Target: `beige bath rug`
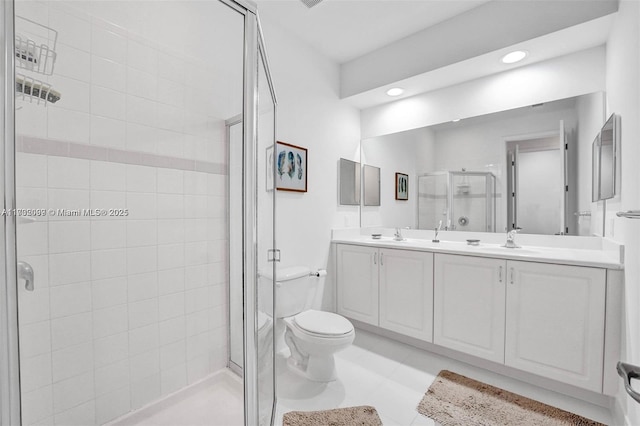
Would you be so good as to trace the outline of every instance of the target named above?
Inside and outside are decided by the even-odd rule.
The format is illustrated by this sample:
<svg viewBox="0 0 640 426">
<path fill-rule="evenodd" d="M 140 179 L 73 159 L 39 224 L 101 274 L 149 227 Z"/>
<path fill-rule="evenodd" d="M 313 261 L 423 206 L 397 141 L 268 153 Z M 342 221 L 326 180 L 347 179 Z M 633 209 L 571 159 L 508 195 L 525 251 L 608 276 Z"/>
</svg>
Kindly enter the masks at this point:
<svg viewBox="0 0 640 426">
<path fill-rule="evenodd" d="M 512 425 L 541 426 L 605 426 L 601 424 L 577 415 L 466 377 L 443 369 L 438 375 L 417 407 L 419 413 L 434 420 L 443 426 L 470 425 L 485 426 Z"/>
<path fill-rule="evenodd" d="M 306 412 L 300 411 L 296 411 L 285 413 L 283 419 L 283 426 L 378 426 L 382 426 L 382 423 L 375 408 L 370 406 L 359 406 L 355 407 L 351 407 L 328 410 Z"/>
</svg>

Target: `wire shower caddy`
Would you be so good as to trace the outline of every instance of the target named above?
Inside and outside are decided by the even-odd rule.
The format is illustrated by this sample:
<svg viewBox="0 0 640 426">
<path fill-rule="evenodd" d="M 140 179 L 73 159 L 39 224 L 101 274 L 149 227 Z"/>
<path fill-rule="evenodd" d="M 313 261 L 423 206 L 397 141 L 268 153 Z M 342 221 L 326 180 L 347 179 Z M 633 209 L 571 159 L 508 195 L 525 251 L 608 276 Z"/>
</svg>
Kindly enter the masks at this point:
<svg viewBox="0 0 640 426">
<path fill-rule="evenodd" d="M 58 36 L 58 31 L 24 17 L 16 16 L 15 55 L 15 67 L 26 71 L 22 73 L 16 73 L 16 98 L 25 101 L 45 106 L 49 103 L 56 103 L 62 96 L 46 82 L 42 79 L 31 76 L 31 73 L 44 76 L 52 76 L 54 71 L 57 57 L 56 48 Z"/>
</svg>

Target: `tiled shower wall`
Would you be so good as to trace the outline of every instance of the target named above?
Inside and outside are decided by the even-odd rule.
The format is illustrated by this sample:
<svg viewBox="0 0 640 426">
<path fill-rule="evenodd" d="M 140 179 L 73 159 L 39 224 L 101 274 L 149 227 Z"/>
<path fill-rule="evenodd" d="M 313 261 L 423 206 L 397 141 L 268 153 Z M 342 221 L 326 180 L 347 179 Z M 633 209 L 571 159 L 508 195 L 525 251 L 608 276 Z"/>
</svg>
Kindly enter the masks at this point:
<svg viewBox="0 0 640 426">
<path fill-rule="evenodd" d="M 18 101 L 17 203 L 19 208 L 102 209 L 128 208 L 128 217 L 64 217 L 48 215 L 18 226 L 19 259 L 31 263 L 35 273 L 35 292 L 20 289 L 19 300 L 23 416 L 25 424 L 101 424 L 199 380 L 226 365 L 227 349 L 227 155 L 224 118 L 217 115 L 214 92 L 204 83 L 215 71 L 91 16 L 61 5 L 18 1 L 16 12 L 60 31 L 56 72 L 48 79 L 63 96 L 57 104 L 44 107 Z"/>
</svg>

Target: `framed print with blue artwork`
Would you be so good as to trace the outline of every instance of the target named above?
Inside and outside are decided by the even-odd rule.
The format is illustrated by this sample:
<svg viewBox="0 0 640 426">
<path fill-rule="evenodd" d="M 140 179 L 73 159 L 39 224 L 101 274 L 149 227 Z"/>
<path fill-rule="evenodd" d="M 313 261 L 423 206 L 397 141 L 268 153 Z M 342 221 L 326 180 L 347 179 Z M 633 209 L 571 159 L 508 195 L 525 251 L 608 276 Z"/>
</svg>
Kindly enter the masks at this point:
<svg viewBox="0 0 640 426">
<path fill-rule="evenodd" d="M 275 158 L 276 162 L 275 186 L 277 190 L 300 192 L 307 192 L 307 149 L 278 141 L 276 144 L 276 154 Z"/>
</svg>

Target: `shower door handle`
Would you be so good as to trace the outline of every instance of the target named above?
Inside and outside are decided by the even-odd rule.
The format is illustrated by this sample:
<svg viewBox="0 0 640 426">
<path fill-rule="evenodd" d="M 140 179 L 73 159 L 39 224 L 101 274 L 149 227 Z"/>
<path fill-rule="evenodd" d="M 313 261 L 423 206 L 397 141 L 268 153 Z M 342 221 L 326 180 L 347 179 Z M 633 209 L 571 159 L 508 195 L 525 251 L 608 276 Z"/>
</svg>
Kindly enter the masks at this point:
<svg viewBox="0 0 640 426">
<path fill-rule="evenodd" d="M 32 266 L 26 262 L 22 261 L 17 262 L 17 275 L 18 279 L 25 279 L 25 286 L 26 290 L 30 291 L 34 291 L 34 272 Z"/>
</svg>

